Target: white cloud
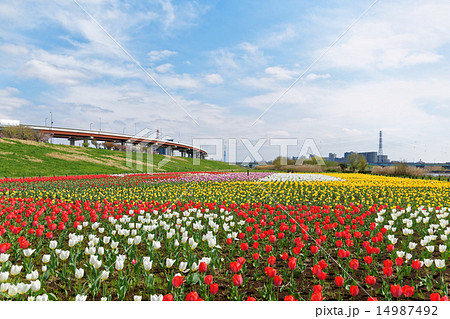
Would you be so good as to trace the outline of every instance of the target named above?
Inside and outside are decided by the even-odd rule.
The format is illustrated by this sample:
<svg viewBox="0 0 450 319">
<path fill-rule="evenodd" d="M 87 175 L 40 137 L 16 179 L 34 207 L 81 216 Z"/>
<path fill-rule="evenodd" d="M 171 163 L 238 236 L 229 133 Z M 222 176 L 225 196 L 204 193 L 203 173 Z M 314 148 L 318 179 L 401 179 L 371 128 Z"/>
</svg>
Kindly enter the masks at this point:
<svg viewBox="0 0 450 319">
<path fill-rule="evenodd" d="M 177 52 L 168 50 L 163 50 L 159 51 L 157 50 L 153 50 L 148 53 L 148 56 L 151 62 L 159 61 L 166 58 L 171 56 L 177 54 Z"/>
<path fill-rule="evenodd" d="M 221 75 L 219 74 L 209 74 L 205 76 L 206 81 L 211 84 L 220 84 L 224 81 Z"/>
<path fill-rule="evenodd" d="M 321 63 L 329 67 L 335 67 L 351 69 L 364 69 L 368 70 L 377 69 L 383 70 L 393 68 L 399 68 L 421 64 L 438 62 L 444 57 L 438 52 L 442 46 L 450 42 L 450 21 L 447 14 L 450 10 L 450 2 L 428 1 L 424 2 L 418 1 L 399 1 L 397 2 L 380 2 L 378 6 L 373 8 L 369 15 L 361 19 L 322 59 Z M 350 21 L 341 21 L 343 26 L 350 25 Z"/>
<path fill-rule="evenodd" d="M 27 77 L 38 78 L 45 81 L 49 83 L 58 84 L 71 85 L 79 83 L 80 80 L 86 78 L 85 74 L 80 71 L 76 70 L 59 68 L 46 62 L 33 59 L 27 62 L 24 66 L 22 70 L 22 74 Z"/>
<path fill-rule="evenodd" d="M 312 81 L 318 79 L 327 79 L 331 77 L 331 75 L 327 73 L 328 74 L 321 74 L 309 73 L 306 77 L 307 80 L 311 80 Z"/>
<path fill-rule="evenodd" d="M 0 111 L 5 112 L 10 112 L 23 106 L 24 106 L 31 104 L 25 99 L 23 99 L 16 96 L 21 93 L 20 92 L 17 88 L 10 87 L 6 87 L 8 88 L 0 89 Z"/>
<path fill-rule="evenodd" d="M 172 64 L 166 63 L 161 65 L 160 65 L 155 68 L 156 71 L 160 73 L 165 73 L 173 69 L 174 66 Z"/>
<path fill-rule="evenodd" d="M 293 79 L 297 74 L 297 72 L 285 69 L 285 68 L 284 68 L 276 66 L 272 67 L 269 67 L 265 69 L 265 73 L 266 73 L 275 77 L 280 80 Z"/>
</svg>

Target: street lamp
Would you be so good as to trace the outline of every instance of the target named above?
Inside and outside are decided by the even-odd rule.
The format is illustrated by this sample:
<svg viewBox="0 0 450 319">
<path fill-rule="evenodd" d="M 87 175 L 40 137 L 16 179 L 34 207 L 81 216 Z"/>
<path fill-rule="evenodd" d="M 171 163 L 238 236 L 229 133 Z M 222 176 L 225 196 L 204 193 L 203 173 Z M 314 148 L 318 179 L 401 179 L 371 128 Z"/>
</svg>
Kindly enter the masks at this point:
<svg viewBox="0 0 450 319">
<path fill-rule="evenodd" d="M 92 130 L 92 125 L 95 123 L 90 123 L 90 130 Z"/>
<path fill-rule="evenodd" d="M 50 117 L 51 115 L 50 120 L 50 125 L 52 129 L 53 123 L 52 112 L 50 112 Z M 51 136 L 50 141 L 52 145 L 53 139 L 52 141 L 53 135 L 53 133 L 51 133 Z"/>
<path fill-rule="evenodd" d="M 100 119 L 99 131 L 101 131 L 101 116 Z"/>
<path fill-rule="evenodd" d="M 47 119 L 49 118 L 45 118 L 45 126 L 47 126 Z"/>
<path fill-rule="evenodd" d="M 123 130 L 123 134 L 125 134 L 125 131 L 126 127 L 124 127 Z"/>
</svg>

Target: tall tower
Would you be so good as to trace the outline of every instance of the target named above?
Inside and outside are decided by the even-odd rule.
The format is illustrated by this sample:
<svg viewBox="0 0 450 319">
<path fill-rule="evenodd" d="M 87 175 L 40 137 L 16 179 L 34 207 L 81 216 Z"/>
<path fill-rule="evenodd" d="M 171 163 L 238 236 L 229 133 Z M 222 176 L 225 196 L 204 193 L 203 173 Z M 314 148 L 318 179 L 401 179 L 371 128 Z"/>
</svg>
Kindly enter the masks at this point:
<svg viewBox="0 0 450 319">
<path fill-rule="evenodd" d="M 378 156 L 382 156 L 383 155 L 382 140 L 382 132 L 380 129 L 379 136 L 379 145 Z"/>
</svg>

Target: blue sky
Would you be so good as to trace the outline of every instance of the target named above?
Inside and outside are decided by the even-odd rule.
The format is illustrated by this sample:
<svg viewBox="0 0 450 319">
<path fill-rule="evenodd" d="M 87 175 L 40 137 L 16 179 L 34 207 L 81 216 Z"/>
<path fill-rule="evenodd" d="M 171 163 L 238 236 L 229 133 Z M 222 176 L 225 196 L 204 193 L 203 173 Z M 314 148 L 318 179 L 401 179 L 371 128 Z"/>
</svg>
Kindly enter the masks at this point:
<svg viewBox="0 0 450 319">
<path fill-rule="evenodd" d="M 277 155 L 277 148 L 269 145 L 269 138 L 295 138 L 300 145 L 289 147 L 289 156 L 297 156 L 305 138 L 313 138 L 323 156 L 333 151 L 341 157 L 345 151 L 377 151 L 378 131 L 383 129 L 385 154 L 396 160 L 450 161 L 450 20 L 450 3 L 446 1 L 379 1 L 326 52 L 328 48 L 374 1 L 347 1 L 140 1 L 96 0 L 32 1 L 0 2 L 0 118 L 20 119 L 22 123 L 43 125 L 52 112 L 55 126 L 86 128 L 98 129 L 101 117 L 103 131 L 134 133 L 145 128 L 160 129 L 164 134 L 189 144 L 193 138 L 251 139 L 253 143 L 262 138 L 268 139 L 261 149 L 264 159 L 269 160 Z M 253 125 L 254 121 L 272 104 L 271 108 Z M 298 78 L 296 84 L 277 100 Z M 309 69 L 312 63 L 326 51 L 324 55 Z"/>
</svg>

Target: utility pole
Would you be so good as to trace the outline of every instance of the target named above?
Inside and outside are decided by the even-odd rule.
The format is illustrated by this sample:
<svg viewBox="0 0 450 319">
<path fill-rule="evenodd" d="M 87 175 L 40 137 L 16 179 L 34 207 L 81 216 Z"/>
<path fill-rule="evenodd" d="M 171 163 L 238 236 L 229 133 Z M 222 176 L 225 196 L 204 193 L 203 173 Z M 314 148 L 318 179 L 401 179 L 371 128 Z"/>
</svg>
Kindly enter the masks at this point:
<svg viewBox="0 0 450 319">
<path fill-rule="evenodd" d="M 101 123 L 102 125 L 101 120 L 101 116 L 100 119 L 99 131 L 101 131 Z"/>
<path fill-rule="evenodd" d="M 53 123 L 52 112 L 50 112 L 50 121 L 51 131 L 52 129 Z M 53 133 L 51 133 L 50 143 L 52 144 L 53 140 L 52 141 L 53 137 Z"/>
</svg>

